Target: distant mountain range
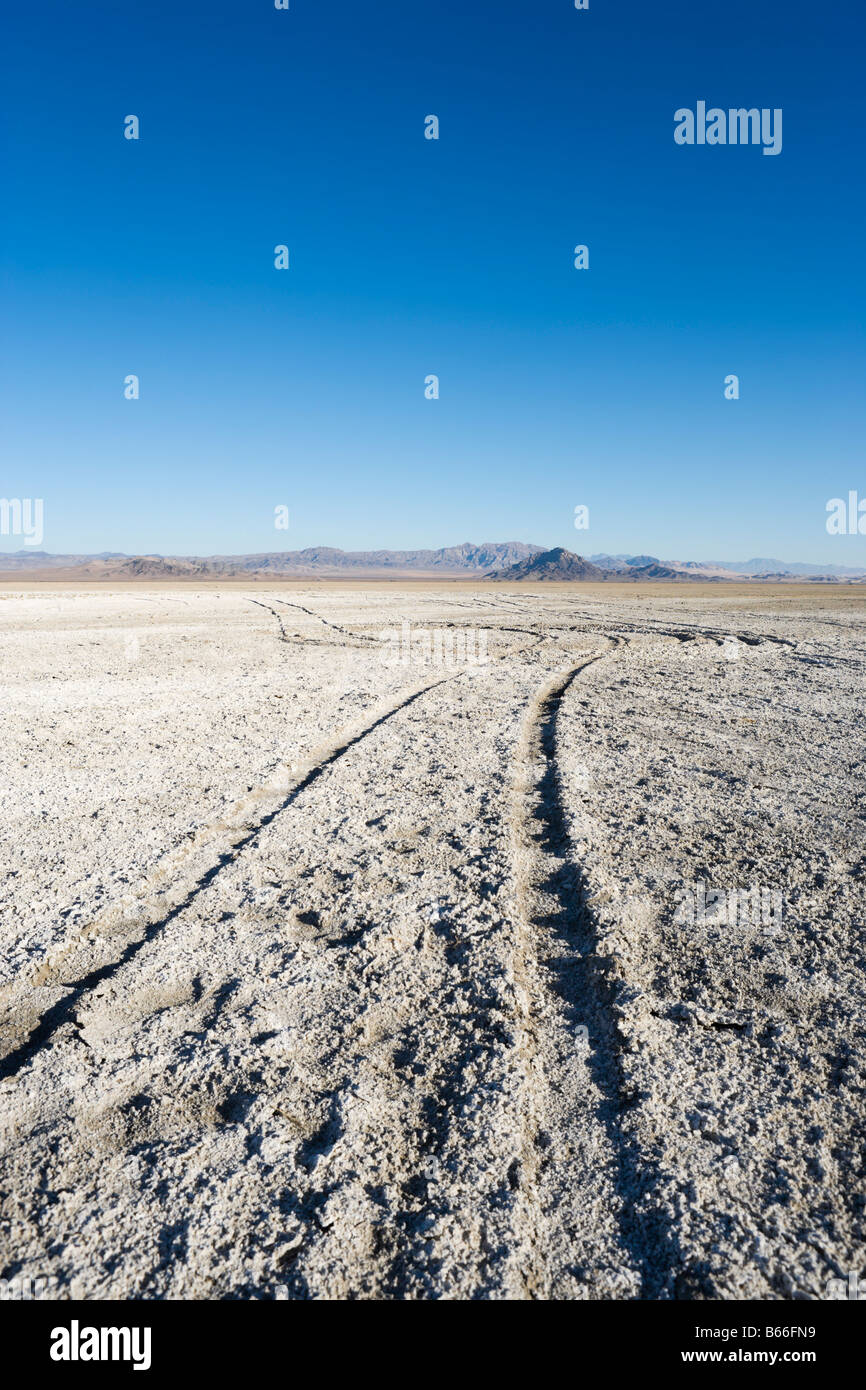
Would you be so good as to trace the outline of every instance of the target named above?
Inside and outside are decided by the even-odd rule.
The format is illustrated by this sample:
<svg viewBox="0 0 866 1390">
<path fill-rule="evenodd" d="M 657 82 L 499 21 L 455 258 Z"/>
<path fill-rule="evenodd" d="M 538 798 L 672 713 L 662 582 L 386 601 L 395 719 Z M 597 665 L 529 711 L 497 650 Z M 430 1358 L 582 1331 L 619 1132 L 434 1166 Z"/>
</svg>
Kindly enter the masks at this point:
<svg viewBox="0 0 866 1390">
<path fill-rule="evenodd" d="M 618 576 L 620 571 L 603 569 L 585 558 L 559 547 L 545 552 L 536 553 L 511 565 L 487 574 L 487 579 L 517 581 L 605 581 Z"/>
<path fill-rule="evenodd" d="M 494 568 L 509 566 L 541 551 L 541 547 L 515 542 L 502 543 L 466 544 L 438 549 L 387 550 L 348 552 L 329 547 L 312 547 L 300 551 L 202 557 L 149 555 L 131 556 L 109 551 L 94 555 L 54 555 L 39 551 L 21 550 L 0 556 L 0 573 L 48 571 L 92 578 L 187 577 L 299 576 L 338 576 L 360 571 L 380 575 L 417 573 L 427 575 L 483 574 Z"/>
<path fill-rule="evenodd" d="M 487 574 L 487 579 L 514 582 L 572 581 L 609 582 L 657 580 L 689 582 L 699 579 L 718 581 L 720 576 L 694 573 L 664 565 L 652 557 L 640 556 L 615 564 L 599 564 L 559 547 L 529 557 L 503 569 Z M 602 556 L 599 560 L 611 560 L 615 557 Z"/>
<path fill-rule="evenodd" d="M 651 564 L 663 564 L 679 570 L 700 571 L 703 578 L 708 572 L 716 572 L 724 577 L 731 575 L 752 577 L 757 576 L 799 575 L 810 576 L 840 576 L 855 577 L 866 574 L 866 561 L 862 567 L 849 567 L 832 564 L 823 565 L 758 558 L 745 561 L 711 560 L 705 561 L 660 561 L 655 557 L 598 554 L 590 556 L 591 561 L 603 568 L 640 567 Z"/>
<path fill-rule="evenodd" d="M 43 551 L 21 550 L 0 555 L 0 576 L 81 580 L 192 579 L 249 578 L 254 580 L 281 577 L 337 578 L 364 574 L 370 577 L 470 577 L 517 581 L 561 581 L 660 580 L 681 582 L 690 580 L 799 579 L 836 582 L 866 579 L 866 563 L 862 568 L 762 559 L 743 561 L 663 561 L 653 556 L 596 554 L 585 558 L 559 547 L 549 550 L 524 542 L 466 544 L 437 549 L 387 550 L 348 552 L 329 547 L 312 547 L 302 550 L 202 557 L 149 555 L 130 556 L 116 552 L 54 555 Z"/>
</svg>

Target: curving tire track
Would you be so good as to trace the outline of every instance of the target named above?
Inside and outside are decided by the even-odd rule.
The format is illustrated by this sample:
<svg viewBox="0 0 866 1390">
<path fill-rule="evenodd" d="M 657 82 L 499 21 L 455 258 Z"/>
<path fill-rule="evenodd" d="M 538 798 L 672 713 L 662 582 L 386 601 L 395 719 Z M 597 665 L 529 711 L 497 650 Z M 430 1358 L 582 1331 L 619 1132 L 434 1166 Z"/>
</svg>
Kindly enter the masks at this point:
<svg viewBox="0 0 866 1390">
<path fill-rule="evenodd" d="M 274 609 L 267 604 L 258 600 L 247 598 L 246 601 L 261 608 L 271 614 L 277 622 L 279 629 L 280 636 L 279 640 L 283 642 L 288 642 L 292 641 L 286 631 L 281 615 Z"/>
<path fill-rule="evenodd" d="M 45 1045 L 62 1025 L 72 1020 L 83 995 L 112 976 L 179 915 L 213 882 L 217 875 L 255 841 L 260 833 L 330 766 L 403 709 L 440 684 L 454 677 L 446 676 L 427 683 L 389 705 L 364 726 L 337 736 L 330 744 L 322 746 L 296 775 L 282 771 L 277 778 L 249 795 L 224 818 L 199 832 L 191 846 L 182 847 L 137 892 L 132 925 L 129 908 L 109 907 L 85 927 L 69 945 L 42 965 L 24 992 L 19 985 L 6 990 L 7 1009 L 0 1023 L 1 1034 L 21 1038 L 0 1060 L 0 1079 L 15 1075 Z M 48 987 L 62 989 L 61 997 L 43 1013 L 37 992 Z M 276 802 L 266 811 L 251 818 L 249 811 L 259 800 L 276 798 Z M 91 963 L 95 954 L 109 957 L 96 966 Z M 246 823 L 232 825 L 225 822 L 239 819 Z M 190 883 L 190 868 L 196 876 Z M 116 950 L 118 938 L 124 945 Z M 203 855 L 210 861 L 202 866 Z"/>
<path fill-rule="evenodd" d="M 75 1020 L 75 1011 L 85 994 L 112 977 L 208 888 L 221 871 L 256 841 L 260 833 L 335 762 L 396 715 L 438 686 L 471 675 L 468 670 L 458 670 L 425 682 L 384 706 L 368 723 L 351 726 L 314 751 L 302 765 L 281 768 L 270 781 L 252 791 L 160 863 L 155 872 L 135 892 L 132 903 L 111 904 L 77 933 L 76 937 L 42 965 L 28 983 L 10 986 L 0 992 L 0 1046 L 7 1045 L 0 1061 L 0 1080 L 16 1075 L 62 1026 Z M 522 647 L 512 647 L 492 659 L 501 662 L 542 645 L 548 638 L 544 634 Z M 48 1008 L 44 1008 L 46 989 L 56 996 Z M 270 804 L 264 812 L 259 809 L 263 801 Z M 251 599 L 247 600 L 267 609 L 267 605 Z"/>
<path fill-rule="evenodd" d="M 619 1121 L 625 1108 L 617 1033 L 611 1007 L 616 986 L 611 963 L 597 956 L 597 929 L 588 900 L 590 888 L 571 854 L 555 759 L 557 716 L 570 685 L 595 664 L 615 656 L 623 639 L 612 635 L 607 649 L 591 655 L 549 680 L 537 694 L 524 721 L 515 784 L 513 835 L 518 912 L 515 928 L 513 967 L 517 1003 L 516 1052 L 522 1095 L 519 1155 L 515 1173 L 513 1296 L 526 1299 L 649 1298 L 663 1285 L 673 1257 L 670 1235 L 662 1220 L 635 1219 L 635 1205 L 655 1184 L 651 1166 L 626 1137 Z"/>
<path fill-rule="evenodd" d="M 378 644 L 378 639 L 368 634 L 352 632 L 351 630 L 334 623 L 302 605 L 279 599 L 273 600 L 282 606 L 298 610 L 316 619 L 330 629 L 356 642 L 365 642 Z"/>
<path fill-rule="evenodd" d="M 639 997 L 656 947 L 671 948 L 678 969 L 681 940 L 654 939 L 659 916 L 621 915 L 617 887 L 651 858 L 638 813 L 644 798 L 658 815 L 664 864 L 677 862 L 676 784 L 634 793 L 629 743 L 640 736 L 660 764 L 714 738 L 710 777 L 738 734 L 707 716 L 716 693 L 715 646 L 736 632 L 668 612 L 660 623 L 575 606 L 549 618 L 535 601 L 483 605 L 492 632 L 526 634 L 480 669 L 391 673 L 387 700 L 374 706 L 373 641 L 270 594 L 253 602 L 277 621 L 248 628 L 260 656 L 286 670 L 273 642 L 339 648 L 364 675 L 363 715 L 290 769 L 270 742 L 264 781 L 143 872 L 137 888 L 68 936 L 36 974 L 0 993 L 0 1078 L 7 1080 L 9 1150 L 1 1187 L 16 1203 L 4 1256 L 65 1262 L 93 1296 L 564 1300 L 739 1296 L 738 1272 L 773 1297 L 772 1271 L 755 1273 L 747 1243 L 753 1228 L 788 1271 L 804 1264 L 798 1234 L 760 1216 L 776 1169 L 728 1177 L 695 1203 L 688 1183 L 702 1181 L 717 1135 L 693 1128 L 685 1100 L 702 1103 L 730 1029 L 736 1031 L 726 1076 L 773 1055 L 769 1032 L 749 1041 L 715 1004 L 698 1018 L 685 970 Z M 776 671 L 811 682 L 822 653 L 752 631 L 740 638 L 758 651 L 748 708 L 737 681 L 725 695 L 735 710 L 807 715 L 770 683 Z M 840 1259 L 846 1237 L 827 1236 L 812 1186 L 794 1172 L 791 1189 L 812 1201 L 819 1259 Z M 574 765 L 604 747 L 605 787 L 582 800 Z M 847 1125 L 847 1041 L 830 1054 L 832 1102 Z M 72 1192 L 89 1216 L 67 1257 L 65 1210 L 44 1198 Z M 711 728 L 677 732 L 684 701 Z M 111 1245 L 131 1249 L 137 1227 L 134 1271 L 120 1269 Z M 668 1095 L 663 1080 L 685 1057 L 683 1089 Z M 761 785 L 784 797 L 787 784 L 774 765 Z M 296 633 L 282 606 L 317 619 Z M 745 1110 L 734 1139 L 753 1157 Z M 827 728 L 832 689 L 826 703 L 807 707 Z M 863 882 L 853 836 L 849 880 Z M 210 1195 L 199 1194 L 197 1173 L 212 1174 Z M 688 970 L 703 970 L 694 946 Z M 152 1173 L 140 1155 L 159 1155 Z"/>
</svg>

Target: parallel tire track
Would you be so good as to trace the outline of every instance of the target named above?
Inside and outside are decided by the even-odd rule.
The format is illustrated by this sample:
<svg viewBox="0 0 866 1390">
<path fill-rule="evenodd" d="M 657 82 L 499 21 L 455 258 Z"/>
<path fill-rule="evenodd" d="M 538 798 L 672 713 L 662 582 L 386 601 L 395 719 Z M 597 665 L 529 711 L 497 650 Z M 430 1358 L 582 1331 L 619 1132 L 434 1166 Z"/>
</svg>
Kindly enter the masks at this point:
<svg viewBox="0 0 866 1390">
<path fill-rule="evenodd" d="M 469 674 L 464 668 L 427 681 L 387 705 L 368 724 L 351 726 L 317 749 L 296 769 L 281 768 L 272 780 L 254 790 L 162 862 L 135 894 L 133 906 L 112 904 L 79 931 L 73 940 L 40 967 L 28 985 L 13 984 L 0 992 L 0 1047 L 12 1040 L 0 1059 L 0 1080 L 13 1076 L 24 1067 L 64 1024 L 74 1021 L 75 1011 L 83 996 L 120 970 L 210 886 L 221 871 L 251 845 L 270 823 L 340 758 L 393 717 L 433 689 Z M 500 662 L 543 644 L 544 635 L 524 647 L 512 647 L 493 659 Z M 45 1010 L 46 987 L 60 996 Z M 251 814 L 263 801 L 271 803 L 269 809 Z"/>
<path fill-rule="evenodd" d="M 555 760 L 556 719 L 563 696 L 584 670 L 615 652 L 622 639 L 611 637 L 609 650 L 593 653 L 547 683 L 536 696 L 524 721 L 515 786 L 513 837 L 518 904 L 513 963 L 517 1007 L 516 1046 L 522 1096 L 514 1223 L 515 1245 L 512 1285 L 515 1298 L 635 1298 L 654 1281 L 648 1266 L 659 1259 L 658 1250 L 646 1247 L 665 1243 L 665 1233 L 637 1229 L 632 1204 L 648 1180 L 641 1161 L 623 1137 L 620 1121 L 623 1105 L 617 1036 L 611 1010 L 612 988 L 604 962 L 596 954 L 596 929 L 587 903 L 588 887 L 571 855 Z"/>
<path fill-rule="evenodd" d="M 368 634 L 354 632 L 328 620 L 317 613 L 299 604 L 279 599 L 274 599 L 280 605 L 300 611 L 316 619 L 327 627 L 356 642 L 378 643 L 378 639 Z"/>
</svg>

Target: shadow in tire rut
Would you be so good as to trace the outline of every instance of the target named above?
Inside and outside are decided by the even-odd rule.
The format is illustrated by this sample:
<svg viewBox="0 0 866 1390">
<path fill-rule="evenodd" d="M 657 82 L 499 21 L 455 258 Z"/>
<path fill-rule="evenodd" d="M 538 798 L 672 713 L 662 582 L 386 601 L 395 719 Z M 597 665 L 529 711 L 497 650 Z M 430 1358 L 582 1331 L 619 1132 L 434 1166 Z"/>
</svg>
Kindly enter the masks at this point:
<svg viewBox="0 0 866 1390">
<path fill-rule="evenodd" d="M 599 1115 L 617 1162 L 616 1182 L 621 1204 L 619 1218 L 620 1238 L 641 1276 L 641 1300 L 676 1297 L 676 1272 L 683 1266 L 674 1232 L 656 1194 L 663 1178 L 652 1159 L 628 1132 L 627 1115 L 638 1104 L 638 1098 L 629 1096 L 622 1065 L 622 1044 L 613 1019 L 617 988 L 610 959 L 598 955 L 599 925 L 587 901 L 591 887 L 573 858 L 555 760 L 556 732 L 562 700 L 578 673 L 574 672 L 548 697 L 540 709 L 539 750 L 546 762 L 546 770 L 536 785 L 538 802 L 532 817 L 537 845 L 560 866 L 536 886 L 558 905 L 553 913 L 532 916 L 533 924 L 550 943 L 560 945 L 544 958 L 550 986 L 567 1005 L 570 1024 L 587 1026 L 591 1043 L 588 1064 L 594 1084 L 602 1098 Z"/>
</svg>

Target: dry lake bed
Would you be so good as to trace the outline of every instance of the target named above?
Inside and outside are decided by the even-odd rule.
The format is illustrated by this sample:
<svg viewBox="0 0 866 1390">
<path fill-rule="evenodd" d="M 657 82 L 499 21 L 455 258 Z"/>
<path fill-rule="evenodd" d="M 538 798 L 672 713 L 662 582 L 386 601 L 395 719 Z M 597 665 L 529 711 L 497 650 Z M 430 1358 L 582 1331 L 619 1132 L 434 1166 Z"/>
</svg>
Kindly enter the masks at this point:
<svg viewBox="0 0 866 1390">
<path fill-rule="evenodd" d="M 825 1299 L 866 1262 L 864 598 L 861 590 L 833 586 L 316 584 L 0 588 L 2 727 L 0 734 L 0 1278 L 48 1280 L 57 1299 Z"/>
</svg>

